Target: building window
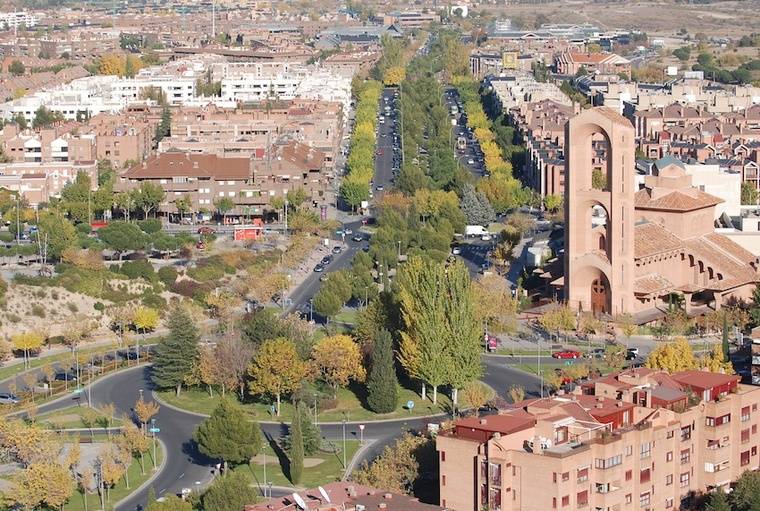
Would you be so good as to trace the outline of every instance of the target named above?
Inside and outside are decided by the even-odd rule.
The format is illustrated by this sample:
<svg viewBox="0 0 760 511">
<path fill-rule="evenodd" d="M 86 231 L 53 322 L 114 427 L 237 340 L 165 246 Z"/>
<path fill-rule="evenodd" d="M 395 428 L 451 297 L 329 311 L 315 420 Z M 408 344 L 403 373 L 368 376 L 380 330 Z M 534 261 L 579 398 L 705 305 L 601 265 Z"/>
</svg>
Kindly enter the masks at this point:
<svg viewBox="0 0 760 511">
<path fill-rule="evenodd" d="M 667 433 L 667 438 L 669 439 L 674 437 L 674 430 L 669 430 Z"/>
<path fill-rule="evenodd" d="M 750 420 L 750 408 L 751 407 L 747 406 L 742 408 L 741 413 L 741 422 L 745 422 Z"/>
<path fill-rule="evenodd" d="M 674 499 L 672 498 L 667 498 L 665 502 L 665 505 L 666 509 L 673 508 L 674 504 Z"/>
<path fill-rule="evenodd" d="M 715 427 L 720 426 L 724 424 L 730 423 L 730 414 L 726 414 L 718 417 L 706 417 L 705 422 L 707 426 Z"/>
<path fill-rule="evenodd" d="M 440 460 L 441 462 L 445 462 L 446 460 L 446 456 L 445 451 L 440 451 Z"/>
<path fill-rule="evenodd" d="M 625 479 L 626 481 L 630 481 L 632 478 L 632 470 L 627 470 L 625 473 Z"/>
<path fill-rule="evenodd" d="M 666 474 L 666 485 L 672 485 L 673 483 L 673 476 L 672 474 L 668 474 L 667 476 Z"/>
<path fill-rule="evenodd" d="M 751 428 L 751 432 L 752 434 L 756 434 L 757 432 L 757 427 L 756 425 L 752 425 Z"/>
<path fill-rule="evenodd" d="M 651 495 L 649 492 L 645 492 L 640 495 L 640 507 L 645 507 L 650 505 L 651 499 Z"/>
<path fill-rule="evenodd" d="M 651 456 L 651 444 L 650 442 L 646 442 L 641 444 L 640 455 L 641 453 L 640 458 L 643 459 L 647 458 Z"/>
<path fill-rule="evenodd" d="M 681 460 L 681 464 L 685 464 L 689 462 L 690 458 L 690 449 L 686 449 L 681 451 L 681 455 L 680 456 Z"/>
<path fill-rule="evenodd" d="M 553 497 L 552 500 L 552 508 L 555 509 L 557 508 L 557 501 L 556 497 Z"/>
<path fill-rule="evenodd" d="M 589 471 L 588 467 L 585 467 L 581 469 L 578 469 L 577 476 L 577 482 L 579 483 L 587 481 L 589 478 Z"/>
<path fill-rule="evenodd" d="M 631 456 L 633 453 L 633 447 L 632 445 L 628 445 L 627 447 L 626 445 L 626 456 Z"/>
<path fill-rule="evenodd" d="M 579 507 L 583 507 L 587 505 L 588 505 L 588 490 L 585 490 L 578 493 L 577 494 L 576 500 L 578 508 Z"/>
<path fill-rule="evenodd" d="M 446 475 L 442 475 L 441 484 L 441 486 L 446 486 Z"/>
<path fill-rule="evenodd" d="M 496 510 L 501 509 L 501 490 L 498 488 L 491 488 L 489 492 L 489 509 Z"/>
<path fill-rule="evenodd" d="M 750 438 L 750 429 L 748 428 L 741 431 L 741 443 L 745 443 L 749 442 Z"/>
<path fill-rule="evenodd" d="M 674 452 L 670 451 L 666 453 L 666 462 L 669 462 L 673 460 L 673 453 Z"/>
<path fill-rule="evenodd" d="M 625 503 L 628 504 L 632 503 L 632 494 L 626 494 L 625 497 Z"/>
<path fill-rule="evenodd" d="M 689 471 L 684 473 L 680 474 L 680 487 L 688 487 L 689 485 L 690 475 Z"/>
<path fill-rule="evenodd" d="M 750 462 L 750 451 L 745 451 L 741 453 L 740 458 L 740 464 L 741 466 L 745 466 L 749 464 Z"/>
<path fill-rule="evenodd" d="M 681 428 L 681 441 L 685 441 L 690 439 L 691 437 L 691 426 L 685 426 Z"/>
<path fill-rule="evenodd" d="M 562 499 L 562 507 L 564 507 L 568 506 L 570 502 L 570 498 L 569 495 L 567 496 L 563 496 Z"/>
<path fill-rule="evenodd" d="M 651 479 L 651 472 L 649 468 L 641 470 L 640 475 L 640 483 L 648 483 Z"/>
<path fill-rule="evenodd" d="M 604 469 L 613 467 L 622 464 L 622 455 L 617 455 L 606 459 L 595 459 L 595 468 Z"/>
<path fill-rule="evenodd" d="M 562 481 L 564 482 L 569 481 L 570 477 L 570 473 L 568 472 L 566 472 L 562 474 Z"/>
</svg>

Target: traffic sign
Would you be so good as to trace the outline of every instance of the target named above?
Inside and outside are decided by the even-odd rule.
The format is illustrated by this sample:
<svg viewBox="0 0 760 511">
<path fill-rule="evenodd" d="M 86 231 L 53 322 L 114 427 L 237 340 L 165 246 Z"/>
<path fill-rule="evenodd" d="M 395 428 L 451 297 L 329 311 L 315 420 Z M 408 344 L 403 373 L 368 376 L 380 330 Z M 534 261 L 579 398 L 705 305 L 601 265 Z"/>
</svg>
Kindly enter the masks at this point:
<svg viewBox="0 0 760 511">
<path fill-rule="evenodd" d="M 159 433 L 161 431 L 160 428 L 154 427 L 150 428 L 149 427 L 149 432 L 152 433 Z"/>
<path fill-rule="evenodd" d="M 573 361 L 571 360 L 567 360 L 565 363 L 566 366 L 571 366 L 573 365 Z"/>
<path fill-rule="evenodd" d="M 365 429 L 365 425 L 363 424 L 361 424 L 358 426 L 361 431 L 363 431 Z"/>
<path fill-rule="evenodd" d="M 409 400 L 406 405 L 409 410 L 413 409 L 415 404 L 414 401 L 410 400 Z"/>
</svg>

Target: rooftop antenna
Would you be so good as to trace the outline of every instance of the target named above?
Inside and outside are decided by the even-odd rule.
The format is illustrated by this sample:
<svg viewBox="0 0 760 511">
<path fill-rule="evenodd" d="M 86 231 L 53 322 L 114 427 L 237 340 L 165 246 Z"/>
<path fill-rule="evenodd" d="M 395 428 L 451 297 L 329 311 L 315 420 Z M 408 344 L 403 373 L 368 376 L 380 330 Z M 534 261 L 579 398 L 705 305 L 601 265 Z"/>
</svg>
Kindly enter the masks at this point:
<svg viewBox="0 0 760 511">
<path fill-rule="evenodd" d="M 301 496 L 297 493 L 293 493 L 292 496 L 297 505 L 300 510 L 304 511 L 308 510 L 308 508 L 305 502 Z"/>
</svg>

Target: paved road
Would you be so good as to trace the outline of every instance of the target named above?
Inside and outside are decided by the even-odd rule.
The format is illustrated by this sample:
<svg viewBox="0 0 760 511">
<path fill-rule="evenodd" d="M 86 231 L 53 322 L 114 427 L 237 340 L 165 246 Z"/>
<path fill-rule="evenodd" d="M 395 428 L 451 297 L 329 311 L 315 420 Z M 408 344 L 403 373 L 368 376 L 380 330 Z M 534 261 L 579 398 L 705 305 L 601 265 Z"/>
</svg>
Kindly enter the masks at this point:
<svg viewBox="0 0 760 511">
<path fill-rule="evenodd" d="M 457 114 L 453 117 L 456 121 L 456 125 L 452 125 L 452 141 L 456 142 L 457 138 L 461 136 L 466 140 L 465 150 L 461 151 L 455 149 L 455 156 L 461 166 L 469 171 L 477 178 L 486 176 L 485 165 L 480 161 L 482 154 L 479 144 L 467 126 L 467 116 L 459 106 L 460 97 L 457 90 L 452 87 L 445 87 L 443 97 L 447 105 L 447 109 L 450 113 L 452 107 L 456 106 L 458 110 Z"/>
<path fill-rule="evenodd" d="M 162 431 L 157 435 L 166 447 L 166 465 L 151 484 L 159 496 L 206 484 L 213 476 L 212 469 L 214 462 L 199 453 L 191 439 L 196 426 L 204 419 L 199 416 L 183 412 L 167 407 L 162 407 L 156 419 L 156 426 Z M 144 399 L 152 400 L 148 367 L 136 367 L 110 376 L 96 382 L 91 389 L 92 402 L 96 406 L 113 402 L 119 415 L 131 416 L 134 403 L 139 399 L 141 391 Z M 538 379 L 533 376 L 510 367 L 503 357 L 484 356 L 485 372 L 484 381 L 504 397 L 509 386 L 514 384 L 524 386 L 529 395 L 539 395 Z M 423 430 L 430 420 L 409 418 L 392 421 L 365 424 L 364 439 L 376 441 L 363 454 L 361 461 L 374 459 L 383 449 L 405 430 Z M 118 508 L 130 511 L 146 503 L 148 487 L 132 496 Z M 79 401 L 74 396 L 41 406 L 38 413 L 44 413 L 76 405 Z M 324 438 L 339 441 L 343 436 L 343 424 L 320 424 Z M 262 424 L 262 431 L 271 438 L 279 438 L 286 430 L 281 424 Z M 358 422 L 350 422 L 345 425 L 347 438 L 357 438 L 359 434 Z"/>
</svg>

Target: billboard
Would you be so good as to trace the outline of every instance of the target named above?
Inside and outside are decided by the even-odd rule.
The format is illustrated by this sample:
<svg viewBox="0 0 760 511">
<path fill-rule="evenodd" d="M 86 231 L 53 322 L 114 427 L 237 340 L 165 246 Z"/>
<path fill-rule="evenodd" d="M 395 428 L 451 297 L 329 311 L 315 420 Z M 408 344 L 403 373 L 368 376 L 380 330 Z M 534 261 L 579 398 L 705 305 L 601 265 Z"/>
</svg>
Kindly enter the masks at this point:
<svg viewBox="0 0 760 511">
<path fill-rule="evenodd" d="M 503 51 L 502 54 L 502 67 L 505 69 L 517 69 L 518 65 L 518 53 L 515 51 Z"/>
</svg>

